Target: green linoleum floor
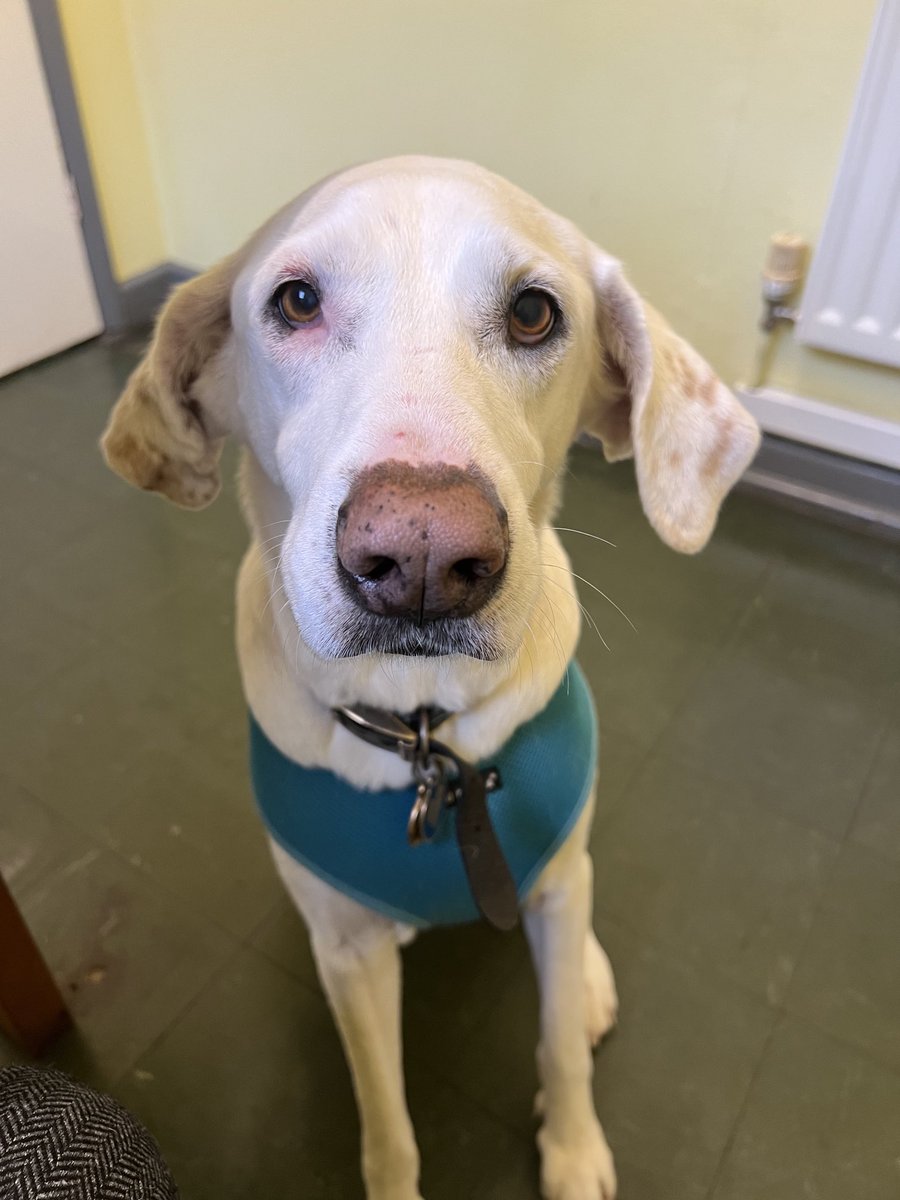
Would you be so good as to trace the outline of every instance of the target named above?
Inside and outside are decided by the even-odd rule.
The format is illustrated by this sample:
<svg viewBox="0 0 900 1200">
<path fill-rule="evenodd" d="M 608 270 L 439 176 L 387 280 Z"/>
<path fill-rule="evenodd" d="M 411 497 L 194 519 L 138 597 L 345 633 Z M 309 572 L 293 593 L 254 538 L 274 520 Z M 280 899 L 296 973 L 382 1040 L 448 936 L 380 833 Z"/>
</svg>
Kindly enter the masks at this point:
<svg viewBox="0 0 900 1200">
<path fill-rule="evenodd" d="M 579 653 L 597 697 L 602 733 L 602 783 L 595 831 L 596 927 L 615 967 L 622 1002 L 620 1026 L 597 1055 L 597 1109 L 617 1157 L 622 1200 L 897 1200 L 900 1174 L 900 550 L 738 494 L 729 499 L 712 545 L 698 558 L 681 558 L 658 543 L 641 515 L 629 466 L 610 468 L 584 449 L 574 452 L 560 524 L 612 539 L 617 548 L 566 532 L 575 569 L 627 611 L 637 632 L 589 586 L 581 598 L 611 650 L 587 624 Z M 155 1131 L 187 1200 L 360 1199 L 356 1119 L 347 1070 L 317 983 L 304 931 L 276 883 L 247 787 L 243 709 L 231 642 L 233 574 L 245 540 L 232 486 L 208 512 L 188 515 L 129 489 L 104 470 L 95 446 L 106 413 L 138 352 L 137 342 L 85 346 L 0 383 L 0 689 L 0 865 L 69 999 L 78 1025 L 48 1059 L 114 1092 Z M 428 934 L 405 951 L 405 1031 L 410 1102 L 422 1151 L 426 1200 L 537 1198 L 533 1114 L 536 995 L 523 938 L 476 927 Z M 0 1064 L 18 1056 L 0 1040 Z"/>
</svg>

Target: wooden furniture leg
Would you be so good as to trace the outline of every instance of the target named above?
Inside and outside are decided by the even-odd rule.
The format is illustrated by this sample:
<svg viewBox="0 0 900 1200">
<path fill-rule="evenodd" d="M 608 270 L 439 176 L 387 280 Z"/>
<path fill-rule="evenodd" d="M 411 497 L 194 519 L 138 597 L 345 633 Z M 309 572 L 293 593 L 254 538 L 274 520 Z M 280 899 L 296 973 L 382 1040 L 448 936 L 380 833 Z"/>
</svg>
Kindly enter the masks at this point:
<svg viewBox="0 0 900 1200">
<path fill-rule="evenodd" d="M 39 1055 L 50 1041 L 69 1026 L 71 1021 L 61 994 L 40 953 L 4 881 L 0 876 L 0 1027 L 31 1055 Z"/>
</svg>

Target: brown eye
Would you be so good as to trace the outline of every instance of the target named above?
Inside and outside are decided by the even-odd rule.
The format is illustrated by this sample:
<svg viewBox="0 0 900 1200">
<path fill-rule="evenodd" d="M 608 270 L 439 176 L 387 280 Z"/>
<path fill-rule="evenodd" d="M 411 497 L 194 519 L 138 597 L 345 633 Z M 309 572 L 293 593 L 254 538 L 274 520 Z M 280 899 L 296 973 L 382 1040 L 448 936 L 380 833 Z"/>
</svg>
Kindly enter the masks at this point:
<svg viewBox="0 0 900 1200">
<path fill-rule="evenodd" d="M 529 288 L 520 293 L 511 307 L 509 321 L 509 332 L 513 339 L 521 344 L 528 345 L 536 344 L 544 340 L 554 328 L 556 322 L 557 310 L 553 301 L 547 293 L 535 288 Z"/>
<path fill-rule="evenodd" d="M 307 281 L 293 280 L 284 284 L 277 292 L 275 298 L 278 310 L 283 320 L 293 328 L 309 324 L 316 319 L 321 310 L 319 297 L 315 289 Z"/>
</svg>

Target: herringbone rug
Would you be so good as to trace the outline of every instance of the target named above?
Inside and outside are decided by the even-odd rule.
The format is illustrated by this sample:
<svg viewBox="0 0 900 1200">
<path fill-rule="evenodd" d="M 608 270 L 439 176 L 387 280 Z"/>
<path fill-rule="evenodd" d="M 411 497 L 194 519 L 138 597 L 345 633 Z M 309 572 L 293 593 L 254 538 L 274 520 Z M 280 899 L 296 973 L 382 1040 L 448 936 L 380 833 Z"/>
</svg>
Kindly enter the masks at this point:
<svg viewBox="0 0 900 1200">
<path fill-rule="evenodd" d="M 178 1192 L 157 1145 L 145 1128 L 116 1101 L 75 1082 L 57 1071 L 15 1066 L 0 1070 L 0 1199 L 5 1200 L 177 1200 Z"/>
</svg>

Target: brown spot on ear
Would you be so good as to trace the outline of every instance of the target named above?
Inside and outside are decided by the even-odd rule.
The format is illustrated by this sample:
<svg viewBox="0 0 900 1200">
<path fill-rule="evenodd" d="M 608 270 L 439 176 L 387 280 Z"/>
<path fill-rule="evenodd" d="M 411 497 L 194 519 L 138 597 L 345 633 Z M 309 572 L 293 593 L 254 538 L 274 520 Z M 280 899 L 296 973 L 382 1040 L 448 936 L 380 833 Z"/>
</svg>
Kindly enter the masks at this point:
<svg viewBox="0 0 900 1200">
<path fill-rule="evenodd" d="M 699 399 L 704 403 L 711 406 L 715 403 L 718 386 L 718 379 L 714 372 L 711 371 L 704 380 L 698 389 L 697 394 Z"/>
<path fill-rule="evenodd" d="M 140 456 L 140 446 L 136 438 L 130 433 L 122 433 L 112 441 L 110 448 L 116 456 L 132 462 Z"/>
<path fill-rule="evenodd" d="M 673 450 L 668 457 L 668 463 L 674 472 L 675 471 L 679 470 L 683 464 L 684 458 L 683 454 L 677 450 Z"/>
<path fill-rule="evenodd" d="M 141 484 L 143 490 L 158 492 L 165 492 L 169 481 L 167 477 L 170 461 L 167 456 L 162 455 L 159 460 L 158 467 L 151 477 Z"/>
<path fill-rule="evenodd" d="M 735 422 L 730 418 L 725 418 L 721 420 L 715 442 L 704 463 L 702 473 L 705 479 L 715 479 L 721 477 L 723 466 L 731 450 L 735 431 Z"/>
<path fill-rule="evenodd" d="M 142 488 L 152 488 L 152 483 L 148 482 L 156 477 L 158 470 L 158 457 L 148 449 L 145 443 L 129 432 L 122 432 L 111 436 L 107 439 L 105 447 L 111 465 Z"/>
</svg>

